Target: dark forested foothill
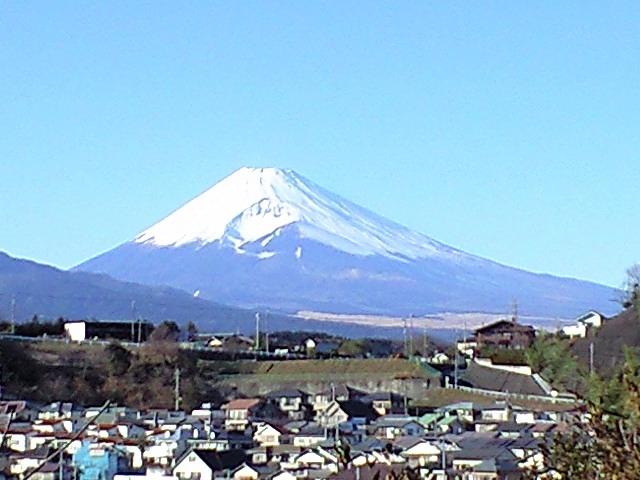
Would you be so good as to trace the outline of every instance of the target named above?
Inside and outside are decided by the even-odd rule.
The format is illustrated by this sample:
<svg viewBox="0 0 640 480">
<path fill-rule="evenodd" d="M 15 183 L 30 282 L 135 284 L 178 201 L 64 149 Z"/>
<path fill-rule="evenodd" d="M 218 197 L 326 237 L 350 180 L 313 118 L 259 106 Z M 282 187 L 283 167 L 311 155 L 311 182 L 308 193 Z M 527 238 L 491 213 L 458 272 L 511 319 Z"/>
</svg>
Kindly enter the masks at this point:
<svg viewBox="0 0 640 480">
<path fill-rule="evenodd" d="M 184 408 L 192 408 L 205 401 L 210 401 L 215 394 L 199 374 L 196 355 L 192 352 L 179 349 L 177 343 L 172 339 L 152 340 L 137 348 L 129 348 L 115 342 L 107 345 L 79 345 L 69 344 L 33 345 L 7 340 L 0 341 L 0 355 L 2 388 L 5 395 L 45 402 L 49 402 L 52 398 L 87 405 L 98 404 L 107 400 L 137 408 L 172 408 L 175 403 L 176 372 L 179 371 L 180 406 Z"/>
</svg>

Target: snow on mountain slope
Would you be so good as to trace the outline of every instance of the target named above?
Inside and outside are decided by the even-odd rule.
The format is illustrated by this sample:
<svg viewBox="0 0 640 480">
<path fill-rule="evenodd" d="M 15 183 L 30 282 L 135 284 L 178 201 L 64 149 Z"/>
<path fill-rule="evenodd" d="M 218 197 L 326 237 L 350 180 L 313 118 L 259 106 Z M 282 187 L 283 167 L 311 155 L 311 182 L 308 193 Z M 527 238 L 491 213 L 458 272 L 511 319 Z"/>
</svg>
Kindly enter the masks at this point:
<svg viewBox="0 0 640 480">
<path fill-rule="evenodd" d="M 351 254 L 364 255 L 380 255 L 401 260 L 443 256 L 472 261 L 473 257 L 412 231 L 352 203 L 324 189 L 293 171 L 273 168 L 245 168 L 237 171 L 137 236 L 134 242 L 162 247 L 179 247 L 193 244 L 203 246 L 218 241 L 223 245 L 233 246 L 239 253 L 244 253 L 243 246 L 260 241 L 265 250 L 259 254 L 264 258 L 275 254 L 268 249 L 269 242 L 286 226 L 296 224 L 300 236 Z M 296 249 L 296 257 L 303 253 Z"/>
<path fill-rule="evenodd" d="M 337 313 L 400 315 L 451 312 L 501 313 L 517 298 L 522 314 L 550 317 L 570 318 L 593 308 L 607 314 L 614 294 L 611 288 L 586 282 L 523 271 L 465 253 L 401 226 L 332 193 L 290 170 L 242 168 L 138 235 L 134 239 L 78 265 L 75 269 L 108 274 L 120 279 L 152 285 L 169 285 L 217 302 L 249 308 L 263 308 L 291 312 L 309 310 Z"/>
</svg>

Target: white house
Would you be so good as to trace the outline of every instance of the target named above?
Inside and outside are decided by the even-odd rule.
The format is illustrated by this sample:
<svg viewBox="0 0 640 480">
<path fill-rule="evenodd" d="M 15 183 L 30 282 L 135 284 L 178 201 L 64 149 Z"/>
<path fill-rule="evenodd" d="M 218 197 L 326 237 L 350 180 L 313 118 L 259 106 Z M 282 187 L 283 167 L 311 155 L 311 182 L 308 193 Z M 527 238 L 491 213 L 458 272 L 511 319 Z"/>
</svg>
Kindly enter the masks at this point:
<svg viewBox="0 0 640 480">
<path fill-rule="evenodd" d="M 86 340 L 86 323 L 83 321 L 76 321 L 72 322 L 68 322 L 64 324 L 64 329 L 67 336 L 73 341 L 80 342 Z"/>
<path fill-rule="evenodd" d="M 259 476 L 259 472 L 254 468 L 246 463 L 244 463 L 238 467 L 232 472 L 231 477 L 235 480 L 258 480 Z"/>
<path fill-rule="evenodd" d="M 579 337 L 584 338 L 590 328 L 596 329 L 602 326 L 605 319 L 600 313 L 592 310 L 585 313 L 576 318 L 573 324 L 566 326 L 562 328 L 562 333 L 569 337 Z"/>
<path fill-rule="evenodd" d="M 153 464 L 165 466 L 171 466 L 172 462 L 186 450 L 187 446 L 187 440 L 191 437 L 190 432 L 182 430 L 178 430 L 174 432 L 166 431 L 156 435 L 152 435 L 148 437 L 147 443 L 143 456 L 146 461 Z"/>
<path fill-rule="evenodd" d="M 244 456 L 232 455 L 225 455 L 232 452 L 217 453 L 213 451 L 192 449 L 187 452 L 177 460 L 175 467 L 173 469 L 172 474 L 182 480 L 212 480 L 217 477 L 216 473 L 223 473 L 224 478 L 229 478 L 232 471 L 242 465 Z"/>
<path fill-rule="evenodd" d="M 336 401 L 332 401 L 325 409 L 317 413 L 315 419 L 320 426 L 332 428 L 342 423 L 347 421 L 349 418 L 348 414 L 341 408 L 340 404 Z"/>
<path fill-rule="evenodd" d="M 293 466 L 295 468 L 288 468 L 291 470 L 306 469 L 327 470 L 334 473 L 338 472 L 338 458 L 334 455 L 321 448 L 313 450 L 308 450 L 303 452 L 295 458 L 294 458 L 289 467 Z M 287 465 L 283 462 L 281 465 L 284 467 Z"/>
<path fill-rule="evenodd" d="M 278 429 L 271 425 L 267 423 L 260 422 L 260 423 L 254 425 L 255 430 L 253 436 L 253 441 L 259 445 L 259 446 L 268 447 L 280 445 L 280 438 L 282 434 Z"/>
<path fill-rule="evenodd" d="M 567 336 L 571 338 L 576 337 L 584 338 L 586 335 L 587 329 L 586 325 L 582 323 L 577 323 L 579 324 L 574 324 L 568 325 L 562 328 L 562 333 Z"/>
<path fill-rule="evenodd" d="M 410 437 L 403 437 L 395 441 L 394 445 L 402 448 L 401 456 L 405 458 L 410 467 L 414 468 L 419 467 L 423 467 L 439 461 L 443 451 L 434 443 L 420 438 Z"/>
<path fill-rule="evenodd" d="M 271 480 L 297 480 L 297 477 L 291 473 L 285 470 L 281 470 L 275 474 L 271 477 Z"/>
<path fill-rule="evenodd" d="M 315 349 L 317 345 L 316 341 L 312 338 L 307 338 L 304 343 L 306 353 L 307 352 L 309 352 Z"/>
</svg>

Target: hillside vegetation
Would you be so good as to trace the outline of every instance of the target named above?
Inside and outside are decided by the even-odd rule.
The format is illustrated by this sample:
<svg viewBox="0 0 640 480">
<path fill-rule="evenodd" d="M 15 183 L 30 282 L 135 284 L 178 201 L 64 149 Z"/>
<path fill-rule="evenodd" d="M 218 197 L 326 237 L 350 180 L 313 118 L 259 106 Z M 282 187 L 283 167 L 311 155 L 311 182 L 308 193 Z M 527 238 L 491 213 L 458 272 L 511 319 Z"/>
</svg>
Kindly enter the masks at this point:
<svg viewBox="0 0 640 480">
<path fill-rule="evenodd" d="M 180 369 L 181 406 L 189 409 L 216 398 L 215 393 L 204 380 L 204 376 L 197 366 L 197 359 L 192 352 L 179 350 L 176 342 L 164 341 L 152 341 L 131 351 L 114 342 L 106 346 L 83 344 L 58 344 L 52 343 L 32 345 L 3 339 L 0 343 L 0 361 L 2 365 L 2 383 L 5 396 L 29 399 L 34 401 L 49 402 L 54 400 L 69 401 L 85 405 L 97 405 L 107 400 L 136 408 L 172 408 L 174 404 L 175 369 Z"/>
</svg>

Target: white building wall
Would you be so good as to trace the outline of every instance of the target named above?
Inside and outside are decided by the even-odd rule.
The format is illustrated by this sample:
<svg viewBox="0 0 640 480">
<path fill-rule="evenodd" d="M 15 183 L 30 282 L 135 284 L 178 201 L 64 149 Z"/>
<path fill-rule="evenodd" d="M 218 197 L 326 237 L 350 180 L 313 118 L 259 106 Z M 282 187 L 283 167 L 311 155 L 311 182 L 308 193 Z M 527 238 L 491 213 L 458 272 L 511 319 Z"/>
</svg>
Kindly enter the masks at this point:
<svg viewBox="0 0 640 480">
<path fill-rule="evenodd" d="M 86 322 L 73 322 L 64 324 L 65 332 L 69 337 L 73 341 L 84 341 L 86 338 Z"/>
<path fill-rule="evenodd" d="M 190 452 L 173 470 L 173 475 L 182 479 L 198 478 L 200 480 L 212 480 L 212 471 L 196 453 Z"/>
<path fill-rule="evenodd" d="M 562 333 L 570 337 L 579 337 L 584 338 L 586 335 L 586 328 L 585 324 L 580 323 L 575 325 L 569 325 L 562 328 Z"/>
</svg>

